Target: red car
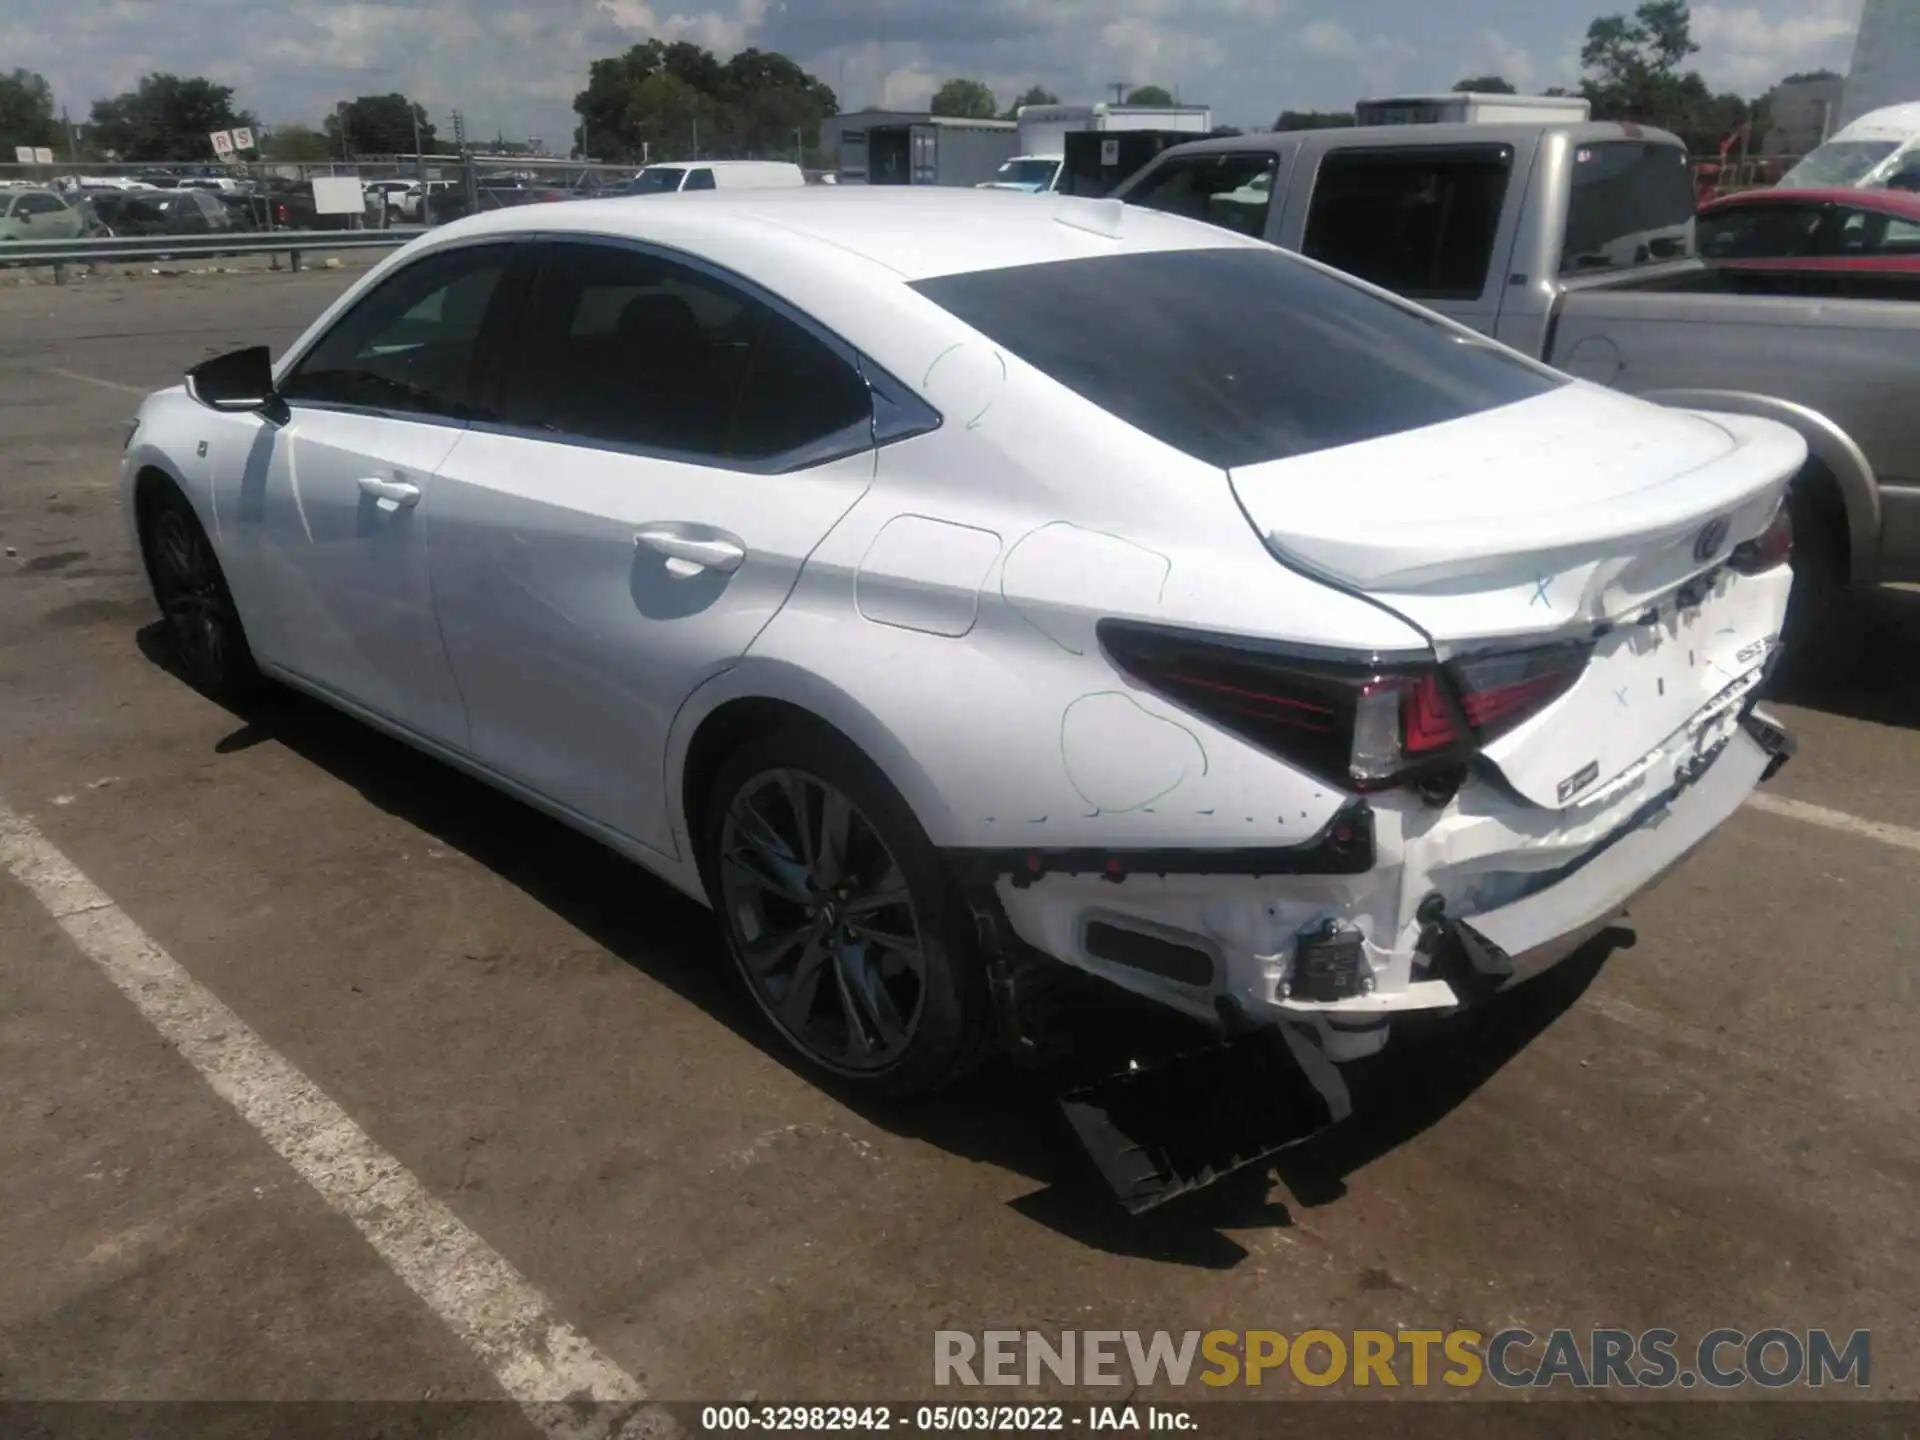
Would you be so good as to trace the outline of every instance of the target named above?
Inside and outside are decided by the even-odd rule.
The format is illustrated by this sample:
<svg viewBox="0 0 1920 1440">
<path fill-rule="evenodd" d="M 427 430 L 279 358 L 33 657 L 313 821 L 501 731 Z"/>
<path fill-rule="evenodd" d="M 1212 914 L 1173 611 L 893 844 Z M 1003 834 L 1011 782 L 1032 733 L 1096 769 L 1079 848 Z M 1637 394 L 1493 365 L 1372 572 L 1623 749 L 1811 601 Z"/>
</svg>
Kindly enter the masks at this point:
<svg viewBox="0 0 1920 1440">
<path fill-rule="evenodd" d="M 1696 222 L 1696 251 L 1702 260 L 1733 270 L 1779 275 L 1920 276 L 1920 194 L 1897 190 L 1840 188 L 1793 190 L 1766 189 L 1743 191 L 1701 205 Z"/>
</svg>

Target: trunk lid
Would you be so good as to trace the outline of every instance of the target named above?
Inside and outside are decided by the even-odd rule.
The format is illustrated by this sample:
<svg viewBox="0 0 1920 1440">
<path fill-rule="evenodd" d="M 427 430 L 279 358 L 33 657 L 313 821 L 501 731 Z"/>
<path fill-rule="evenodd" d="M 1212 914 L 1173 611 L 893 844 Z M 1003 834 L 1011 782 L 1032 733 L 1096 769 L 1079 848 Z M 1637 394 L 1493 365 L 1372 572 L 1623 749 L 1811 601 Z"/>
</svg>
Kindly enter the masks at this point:
<svg viewBox="0 0 1920 1440">
<path fill-rule="evenodd" d="M 1665 409 L 1578 381 L 1544 395 L 1421 430 L 1229 471 L 1237 499 L 1270 550 L 1283 562 L 1380 603 L 1426 632 L 1442 659 L 1596 636 L 1592 657 L 1568 692 L 1484 749 L 1515 789 L 1553 809 L 1592 802 L 1641 769 L 1703 710 L 1744 692 L 1777 640 L 1789 581 L 1787 572 L 1746 578 L 1719 569 L 1733 547 L 1765 530 L 1807 452 L 1800 435 L 1772 421 Z"/>
</svg>

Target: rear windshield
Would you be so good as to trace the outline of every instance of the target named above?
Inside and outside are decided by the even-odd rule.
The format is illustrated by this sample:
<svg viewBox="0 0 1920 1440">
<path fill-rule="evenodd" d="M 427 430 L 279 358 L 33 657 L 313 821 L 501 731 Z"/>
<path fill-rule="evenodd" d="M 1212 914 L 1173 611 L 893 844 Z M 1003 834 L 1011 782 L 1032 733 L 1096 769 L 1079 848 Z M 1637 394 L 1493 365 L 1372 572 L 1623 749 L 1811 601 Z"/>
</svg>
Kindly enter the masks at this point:
<svg viewBox="0 0 1920 1440">
<path fill-rule="evenodd" d="M 683 169 L 654 167 L 642 170 L 626 187 L 625 193 L 632 195 L 666 193 L 676 191 L 681 187 L 685 174 Z"/>
<path fill-rule="evenodd" d="M 1611 271 L 1686 257 L 1693 237 L 1693 175 L 1682 147 L 1636 140 L 1605 140 L 1574 149 L 1571 197 L 1567 203 L 1567 246 L 1561 250 L 1561 275 L 1585 275 L 1594 271 Z"/>
<path fill-rule="evenodd" d="M 1546 393 L 1565 378 L 1411 306 L 1381 297 L 1275 249 L 1237 247 L 1098 257 L 946 276 L 918 282 L 912 287 L 1008 351 L 1135 428 L 1207 463 L 1230 468 L 1303 454 L 1433 425 Z"/>
<path fill-rule="evenodd" d="M 1689 253 L 1695 205 L 1694 189 L 1686 153 L 1676 145 L 1636 141 L 1611 141 L 1582 145 L 1576 148 L 1561 275 L 1574 275 L 1683 258 Z"/>
</svg>

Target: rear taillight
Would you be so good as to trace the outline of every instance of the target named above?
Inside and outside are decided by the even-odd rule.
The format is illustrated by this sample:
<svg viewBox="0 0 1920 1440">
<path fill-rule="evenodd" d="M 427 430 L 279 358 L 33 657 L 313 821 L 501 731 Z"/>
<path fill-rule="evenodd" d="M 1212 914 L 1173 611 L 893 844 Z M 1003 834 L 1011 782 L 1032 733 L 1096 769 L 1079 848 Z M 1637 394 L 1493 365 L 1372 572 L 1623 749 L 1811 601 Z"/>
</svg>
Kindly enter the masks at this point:
<svg viewBox="0 0 1920 1440">
<path fill-rule="evenodd" d="M 1121 670 L 1149 688 L 1333 785 L 1363 791 L 1386 789 L 1461 763 L 1485 742 L 1545 709 L 1576 682 L 1590 654 L 1587 645 L 1560 645 L 1468 658 L 1443 665 L 1430 661 L 1298 651 L 1167 629 L 1104 620 L 1098 628 L 1103 645 Z"/>
<path fill-rule="evenodd" d="M 1727 561 L 1730 568 L 1741 574 L 1757 574 L 1790 561 L 1793 546 L 1792 525 L 1787 507 L 1783 502 L 1764 533 L 1735 547 Z"/>
</svg>

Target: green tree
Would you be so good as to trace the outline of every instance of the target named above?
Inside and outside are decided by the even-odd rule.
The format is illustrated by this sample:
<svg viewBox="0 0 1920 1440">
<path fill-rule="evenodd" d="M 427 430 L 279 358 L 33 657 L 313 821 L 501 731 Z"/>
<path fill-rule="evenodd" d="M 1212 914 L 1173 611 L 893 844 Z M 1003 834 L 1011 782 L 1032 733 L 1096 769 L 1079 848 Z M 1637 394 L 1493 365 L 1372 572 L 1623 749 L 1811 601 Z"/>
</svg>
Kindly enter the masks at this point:
<svg viewBox="0 0 1920 1440">
<path fill-rule="evenodd" d="M 1135 89 L 1128 93 L 1125 104 L 1147 107 L 1168 107 L 1175 104 L 1174 96 L 1164 88 L 1156 85 L 1146 85 Z"/>
<path fill-rule="evenodd" d="M 933 95 L 930 107 L 931 113 L 936 115 L 983 119 L 994 118 L 997 114 L 997 106 L 991 90 L 981 81 L 954 77 L 945 81 Z"/>
<path fill-rule="evenodd" d="M 22 69 L 0 76 L 0 160 L 12 161 L 14 146 L 59 147 L 62 139 L 60 127 L 55 117 L 51 87 L 42 75 Z"/>
<path fill-rule="evenodd" d="M 838 99 L 833 90 L 782 53 L 745 49 L 726 63 L 721 76 L 721 93 L 730 111 L 727 129 L 731 149 L 751 155 L 791 153 L 797 142 L 804 151 L 819 150 L 821 122 L 838 113 Z"/>
<path fill-rule="evenodd" d="M 145 75 L 134 90 L 92 105 L 92 142 L 110 157 L 136 161 L 188 161 L 213 159 L 210 132 L 257 124 L 250 112 L 233 108 L 233 90 L 201 77 L 181 77 L 163 72 Z"/>
<path fill-rule="evenodd" d="M 1595 119 L 1633 121 L 1667 129 L 1682 139 L 1693 153 L 1714 154 L 1724 140 L 1753 119 L 1753 108 L 1737 94 L 1715 94 L 1697 71 L 1680 71 L 1681 63 L 1700 48 L 1691 36 L 1690 12 L 1683 0 L 1645 0 L 1632 15 L 1600 16 L 1591 23 L 1580 55 L 1585 76 L 1580 92 L 1590 102 Z"/>
<path fill-rule="evenodd" d="M 1036 83 L 1009 105 L 1001 118 L 1010 119 L 1017 119 L 1018 111 L 1022 106 L 1035 105 L 1052 105 L 1060 103 L 1057 95 Z"/>
<path fill-rule="evenodd" d="M 312 163 L 327 160 L 331 152 L 327 136 L 305 124 L 291 123 L 275 126 L 262 138 L 261 155 L 264 160 L 285 163 Z"/>
<path fill-rule="evenodd" d="M 1485 75 L 1465 78 L 1455 83 L 1452 89 L 1455 93 L 1478 94 L 1518 94 L 1516 87 L 1499 75 Z"/>
<path fill-rule="evenodd" d="M 700 155 L 793 155 L 797 135 L 803 149 L 818 148 L 821 122 L 839 109 L 835 92 L 783 54 L 745 49 L 723 64 L 710 51 L 686 42 L 667 43 L 654 39 L 633 46 L 623 54 L 591 62 L 587 88 L 574 97 L 588 154 L 613 158 L 666 160 Z"/>
<path fill-rule="evenodd" d="M 362 96 L 340 105 L 325 119 L 325 134 L 331 153 L 343 157 L 350 155 L 386 155 L 415 153 L 415 123 L 417 119 L 419 146 L 422 152 L 432 153 L 436 142 L 435 130 L 424 107 L 410 101 L 404 95 L 394 93 L 377 96 Z"/>
</svg>

